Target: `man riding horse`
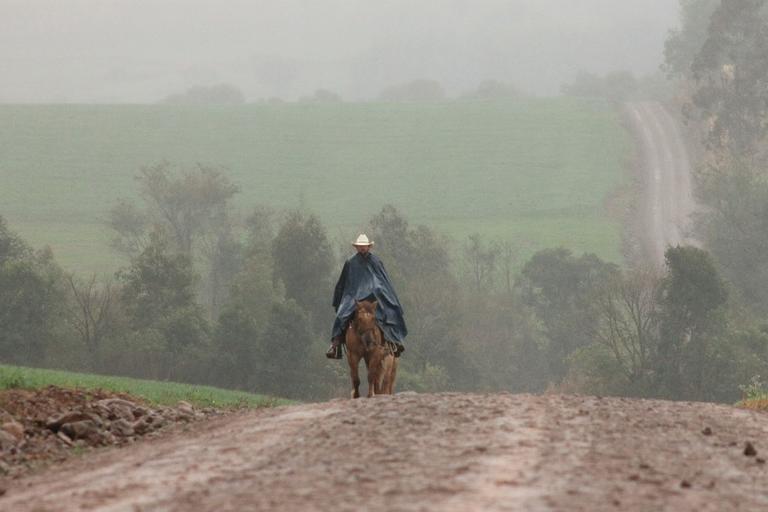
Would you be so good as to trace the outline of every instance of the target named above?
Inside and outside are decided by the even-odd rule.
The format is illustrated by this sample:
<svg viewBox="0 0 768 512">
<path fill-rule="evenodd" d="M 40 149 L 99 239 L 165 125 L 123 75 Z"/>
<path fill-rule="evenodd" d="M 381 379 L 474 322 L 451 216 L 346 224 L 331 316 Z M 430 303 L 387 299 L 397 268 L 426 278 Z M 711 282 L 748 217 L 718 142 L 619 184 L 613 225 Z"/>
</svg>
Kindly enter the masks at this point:
<svg viewBox="0 0 768 512">
<path fill-rule="evenodd" d="M 369 251 L 374 244 L 365 234 L 360 234 L 353 244 L 357 252 L 345 262 L 334 292 L 333 303 L 336 313 L 332 331 L 332 343 L 325 356 L 332 359 L 342 359 L 341 345 L 344 338 L 344 332 L 351 317 L 355 313 L 356 302 L 368 299 L 377 300 L 376 320 L 382 331 L 385 340 L 395 344 L 397 357 L 404 351 L 403 341 L 407 334 L 407 330 L 404 320 L 402 307 L 382 262 L 378 257 Z"/>
</svg>

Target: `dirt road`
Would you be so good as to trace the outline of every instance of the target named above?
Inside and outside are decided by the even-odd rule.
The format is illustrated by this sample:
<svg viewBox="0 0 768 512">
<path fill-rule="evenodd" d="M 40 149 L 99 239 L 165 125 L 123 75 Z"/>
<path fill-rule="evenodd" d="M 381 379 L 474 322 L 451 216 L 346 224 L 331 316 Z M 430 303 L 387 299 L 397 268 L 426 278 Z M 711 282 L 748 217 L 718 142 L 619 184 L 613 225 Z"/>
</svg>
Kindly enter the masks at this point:
<svg viewBox="0 0 768 512">
<path fill-rule="evenodd" d="M 638 102 L 626 104 L 626 109 L 632 130 L 638 143 L 639 169 L 643 181 L 644 193 L 641 208 L 643 212 L 639 229 L 644 258 L 649 258 L 657 265 L 663 264 L 663 254 L 668 246 L 686 243 L 695 243 L 689 236 L 690 217 L 695 208 L 692 190 L 690 161 L 679 124 L 659 102 Z"/>
<path fill-rule="evenodd" d="M 518 395 L 404 394 L 391 397 L 340 401 L 249 412 L 194 425 L 195 431 L 91 455 L 12 483 L 0 503 L 0 510 L 19 511 L 103 510 L 108 511 L 377 510 L 491 510 L 660 510 L 679 511 L 768 510 L 768 475 L 763 457 L 768 455 L 768 415 L 719 405 L 552 395 L 542 396 Z M 757 456 L 743 455 L 747 441 L 754 443 Z"/>
</svg>

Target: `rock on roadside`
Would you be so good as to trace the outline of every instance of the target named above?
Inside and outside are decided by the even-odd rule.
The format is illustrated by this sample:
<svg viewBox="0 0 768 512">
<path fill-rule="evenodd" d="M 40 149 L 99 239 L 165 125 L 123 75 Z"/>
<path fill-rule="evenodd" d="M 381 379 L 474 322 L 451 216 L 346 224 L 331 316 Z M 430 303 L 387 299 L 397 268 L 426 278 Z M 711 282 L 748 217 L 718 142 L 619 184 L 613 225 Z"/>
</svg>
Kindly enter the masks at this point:
<svg viewBox="0 0 768 512">
<path fill-rule="evenodd" d="M 207 408 L 200 411 L 187 401 L 181 401 L 174 407 L 154 407 L 135 397 L 98 390 L 68 389 L 50 386 L 39 390 L 10 390 L 0 391 L 0 477 L 20 475 L 36 467 L 66 458 L 74 448 L 80 449 L 92 447 L 129 444 L 144 436 L 154 436 L 162 429 L 178 423 L 186 423 L 221 414 L 218 410 Z"/>
</svg>

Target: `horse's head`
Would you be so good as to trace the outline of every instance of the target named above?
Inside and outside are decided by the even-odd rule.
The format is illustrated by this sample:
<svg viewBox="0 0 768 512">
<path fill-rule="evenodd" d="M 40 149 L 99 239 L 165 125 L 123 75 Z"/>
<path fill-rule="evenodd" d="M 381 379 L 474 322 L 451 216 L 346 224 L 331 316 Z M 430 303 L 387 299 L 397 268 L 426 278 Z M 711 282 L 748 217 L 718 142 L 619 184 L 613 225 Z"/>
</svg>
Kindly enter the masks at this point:
<svg viewBox="0 0 768 512">
<path fill-rule="evenodd" d="M 356 301 L 356 309 L 354 323 L 355 329 L 367 347 L 370 346 L 375 342 L 375 336 L 377 332 L 378 326 L 376 322 L 376 313 L 377 301 Z"/>
</svg>

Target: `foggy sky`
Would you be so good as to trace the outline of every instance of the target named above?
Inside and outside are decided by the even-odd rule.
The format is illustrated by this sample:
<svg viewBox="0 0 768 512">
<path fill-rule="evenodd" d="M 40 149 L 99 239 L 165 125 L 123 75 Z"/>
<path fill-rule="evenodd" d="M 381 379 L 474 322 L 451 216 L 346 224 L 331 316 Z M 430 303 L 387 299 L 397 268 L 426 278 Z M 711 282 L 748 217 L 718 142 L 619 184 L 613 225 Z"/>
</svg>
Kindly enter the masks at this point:
<svg viewBox="0 0 768 512">
<path fill-rule="evenodd" d="M 451 95 L 469 90 L 487 78 L 508 81 L 533 94 L 552 95 L 580 69 L 600 73 L 621 68 L 644 74 L 658 70 L 665 33 L 679 22 L 677 0 L 159 0 L 0 0 L 0 102 L 152 102 L 194 86 L 227 82 L 239 87 L 250 101 L 272 96 L 293 99 L 325 87 L 349 99 L 374 98 L 383 87 L 420 78 L 439 80 Z"/>
</svg>

